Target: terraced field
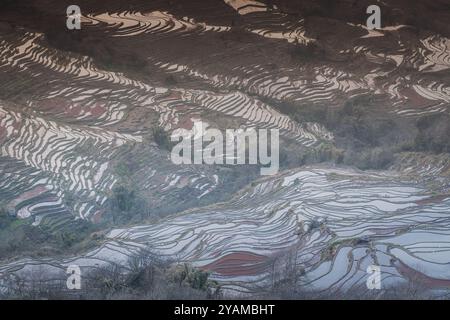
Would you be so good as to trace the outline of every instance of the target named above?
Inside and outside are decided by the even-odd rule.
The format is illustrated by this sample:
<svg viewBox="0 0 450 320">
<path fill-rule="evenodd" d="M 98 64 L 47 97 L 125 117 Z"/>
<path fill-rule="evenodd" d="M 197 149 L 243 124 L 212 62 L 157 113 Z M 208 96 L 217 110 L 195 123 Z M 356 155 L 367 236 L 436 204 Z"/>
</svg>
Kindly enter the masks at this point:
<svg viewBox="0 0 450 320">
<path fill-rule="evenodd" d="M 27 279 L 38 274 L 46 281 L 65 280 L 67 265 L 79 265 L 84 274 L 109 264 L 127 265 L 129 258 L 143 250 L 178 263 L 188 262 L 205 271 L 230 295 L 267 293 L 293 269 L 300 274 L 298 285 L 304 290 L 330 294 L 366 290 L 367 266 L 381 266 L 383 290 L 418 283 L 434 294 L 445 294 L 450 286 L 450 54 L 449 3 L 443 0 L 428 5 L 425 0 L 406 6 L 403 0 L 395 0 L 383 5 L 383 28 L 370 31 L 365 25 L 367 1 L 340 0 L 330 8 L 326 1 L 290 3 L 282 0 L 168 1 L 109 1 L 107 5 L 91 0 L 80 0 L 82 30 L 66 29 L 66 7 L 72 4 L 65 0 L 19 1 L 0 4 L 0 214 L 15 221 L 5 227 L 0 220 L 0 231 L 13 233 L 23 224 L 51 238 L 62 233 L 78 233 L 79 223 L 86 223 L 105 235 L 91 246 L 82 247 L 94 234 L 79 234 L 83 241 L 46 253 L 50 239 L 37 243 L 36 253 L 9 244 L 0 254 L 0 282 L 6 291 L 13 277 Z M 253 128 L 280 130 L 281 171 L 275 176 L 260 178 L 256 165 L 174 165 L 170 160 L 170 134 L 179 128 L 191 130 L 198 119 L 220 130 Z M 415 20 L 417 9 L 425 16 Z M 27 235 L 23 241 L 35 241 Z"/>
<path fill-rule="evenodd" d="M 186 212 L 150 225 L 141 225 L 123 229 L 113 229 L 107 236 L 108 240 L 99 248 L 79 257 L 56 261 L 52 259 L 45 264 L 27 261 L 19 261 L 2 267 L 1 273 L 31 274 L 50 268 L 63 279 L 68 265 L 79 265 L 89 270 L 107 263 L 125 263 L 138 250 L 147 250 L 177 261 L 194 261 L 196 266 L 207 270 L 231 292 L 258 292 L 274 279 L 273 267 L 280 263 L 287 252 L 294 255 L 296 263 L 304 269 L 303 287 L 324 290 L 336 290 L 362 288 L 366 285 L 366 268 L 370 265 L 380 265 L 383 269 L 383 283 L 388 286 L 408 281 L 419 276 L 433 289 L 448 288 L 448 261 L 450 247 L 449 220 L 450 195 L 437 199 L 430 195 L 424 184 L 414 184 L 391 172 L 368 173 L 345 169 L 328 169 L 320 167 L 307 167 L 301 170 L 288 171 L 276 178 L 262 180 L 244 189 L 228 202 Z"/>
</svg>

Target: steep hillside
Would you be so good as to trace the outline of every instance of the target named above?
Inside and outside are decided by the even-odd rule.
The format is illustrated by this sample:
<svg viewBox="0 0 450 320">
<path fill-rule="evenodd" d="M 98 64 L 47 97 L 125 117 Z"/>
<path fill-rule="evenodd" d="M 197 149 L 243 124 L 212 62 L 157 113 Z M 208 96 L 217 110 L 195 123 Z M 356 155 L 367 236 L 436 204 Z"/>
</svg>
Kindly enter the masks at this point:
<svg viewBox="0 0 450 320">
<path fill-rule="evenodd" d="M 12 283 L 4 279 L 17 276 L 27 280 L 37 267 L 47 279 L 64 278 L 67 265 L 78 264 L 83 270 L 113 263 L 124 264 L 141 249 L 180 263 L 188 262 L 207 272 L 230 294 L 271 292 L 275 283 L 283 283 L 282 274 L 298 273 L 302 288 L 327 293 L 365 289 L 367 265 L 381 265 L 385 287 L 417 282 L 436 293 L 449 288 L 450 108 L 450 1 L 394 0 L 381 3 L 382 28 L 370 31 L 366 26 L 368 1 L 203 0 L 109 1 L 78 0 L 81 11 L 81 30 L 69 30 L 66 26 L 66 8 L 74 3 L 68 0 L 14 1 L 0 3 L 0 275 L 6 290 Z M 174 164 L 169 157 L 173 146 L 169 136 L 179 129 L 193 130 L 198 120 L 216 129 L 278 129 L 280 134 L 280 173 L 271 177 L 260 177 L 260 165 Z"/>
</svg>

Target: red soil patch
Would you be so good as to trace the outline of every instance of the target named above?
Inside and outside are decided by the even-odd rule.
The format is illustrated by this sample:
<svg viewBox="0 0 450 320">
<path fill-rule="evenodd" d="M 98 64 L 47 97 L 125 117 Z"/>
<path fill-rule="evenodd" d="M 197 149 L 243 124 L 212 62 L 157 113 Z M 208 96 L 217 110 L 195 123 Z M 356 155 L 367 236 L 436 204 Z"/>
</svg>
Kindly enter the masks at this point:
<svg viewBox="0 0 450 320">
<path fill-rule="evenodd" d="M 429 106 L 430 106 L 436 103 L 435 101 L 429 100 L 422 96 L 418 94 L 415 90 L 408 88 L 401 90 L 401 93 L 409 99 L 409 103 L 408 106 L 416 108 L 423 108 Z"/>
<path fill-rule="evenodd" d="M 445 194 L 447 195 L 442 195 L 434 196 L 424 199 L 416 201 L 415 203 L 419 205 L 423 205 L 437 203 L 442 201 L 448 198 L 450 198 L 450 194 Z"/>
<path fill-rule="evenodd" d="M 399 261 L 397 268 L 400 274 L 410 279 L 415 283 L 417 283 L 429 288 L 450 288 L 450 279 L 443 279 L 433 278 L 426 275 L 421 272 L 411 268 L 405 264 L 403 262 Z"/>
<path fill-rule="evenodd" d="M 103 103 L 98 102 L 98 103 L 94 104 L 96 105 L 91 109 L 92 116 L 97 117 L 101 116 L 102 115 L 106 112 L 106 109 Z"/>
<path fill-rule="evenodd" d="M 194 124 L 189 116 L 189 118 L 185 117 L 186 118 L 180 118 L 178 123 L 176 127 L 176 128 L 180 128 L 188 130 L 192 130 Z"/>
<path fill-rule="evenodd" d="M 82 107 L 77 105 L 70 108 L 66 110 L 67 115 L 71 116 L 76 117 L 82 114 Z"/>
<path fill-rule="evenodd" d="M 201 269 L 214 272 L 224 276 L 248 276 L 257 275 L 262 273 L 270 266 L 270 261 L 268 257 L 248 252 L 236 252 L 224 256 L 213 262 L 205 266 L 201 267 Z"/>
<path fill-rule="evenodd" d="M 182 96 L 181 92 L 175 91 L 171 91 L 170 94 L 165 97 L 167 99 L 181 99 L 182 97 Z"/>
<path fill-rule="evenodd" d="M 48 191 L 46 187 L 41 185 L 40 186 L 36 186 L 36 187 L 30 190 L 23 193 L 19 196 L 10 202 L 8 205 L 14 207 L 24 201 L 31 199 L 44 193 Z"/>
<path fill-rule="evenodd" d="M 69 99 L 54 97 L 55 98 L 51 98 L 38 101 L 35 105 L 35 107 L 36 107 L 42 111 L 48 111 L 57 110 L 59 111 L 68 109 L 72 103 Z"/>
<path fill-rule="evenodd" d="M 103 215 L 104 214 L 104 210 L 99 210 L 95 212 L 92 217 L 91 220 L 94 223 L 100 223 Z"/>
</svg>

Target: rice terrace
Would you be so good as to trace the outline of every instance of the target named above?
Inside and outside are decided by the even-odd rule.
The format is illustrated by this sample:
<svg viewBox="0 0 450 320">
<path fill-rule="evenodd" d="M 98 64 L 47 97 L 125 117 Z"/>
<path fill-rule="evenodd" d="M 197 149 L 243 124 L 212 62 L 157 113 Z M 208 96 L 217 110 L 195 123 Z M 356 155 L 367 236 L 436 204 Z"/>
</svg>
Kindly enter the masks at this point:
<svg viewBox="0 0 450 320">
<path fill-rule="evenodd" d="M 450 299 L 450 1 L 362 0 L 108 0 L 3 0 L 0 4 L 0 299 Z"/>
</svg>

